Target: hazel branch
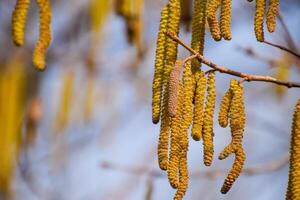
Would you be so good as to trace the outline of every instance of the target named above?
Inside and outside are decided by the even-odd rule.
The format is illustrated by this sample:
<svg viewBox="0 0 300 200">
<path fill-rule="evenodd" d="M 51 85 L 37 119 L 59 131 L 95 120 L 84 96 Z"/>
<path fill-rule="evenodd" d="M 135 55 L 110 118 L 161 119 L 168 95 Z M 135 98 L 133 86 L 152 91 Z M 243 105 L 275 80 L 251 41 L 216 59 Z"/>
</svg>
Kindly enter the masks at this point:
<svg viewBox="0 0 300 200">
<path fill-rule="evenodd" d="M 300 59 L 300 55 L 297 53 L 283 46 L 270 42 L 265 40 L 265 41 L 262 42 L 268 45 L 273 46 L 273 47 L 278 48 L 291 54 L 295 56 L 299 59 Z"/>
<path fill-rule="evenodd" d="M 175 41 L 186 49 L 192 54 L 197 56 L 197 58 L 200 62 L 205 64 L 211 68 L 222 73 L 224 73 L 239 77 L 244 79 L 249 82 L 252 81 L 266 82 L 273 83 L 279 85 L 285 86 L 289 88 L 295 87 L 296 88 L 300 88 L 300 83 L 298 82 L 291 82 L 279 80 L 275 78 L 270 76 L 266 76 L 250 74 L 232 70 L 222 66 L 216 64 L 208 60 L 193 49 L 189 46 L 182 40 L 171 32 L 165 32 L 166 35 Z"/>
</svg>

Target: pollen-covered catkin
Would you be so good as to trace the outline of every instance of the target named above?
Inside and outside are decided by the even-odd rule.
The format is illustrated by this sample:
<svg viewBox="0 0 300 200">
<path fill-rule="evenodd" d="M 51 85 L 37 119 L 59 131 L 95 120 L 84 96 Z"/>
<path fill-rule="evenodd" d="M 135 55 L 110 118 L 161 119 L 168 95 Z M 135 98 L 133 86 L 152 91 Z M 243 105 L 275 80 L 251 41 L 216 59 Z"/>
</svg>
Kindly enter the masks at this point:
<svg viewBox="0 0 300 200">
<path fill-rule="evenodd" d="M 239 82 L 235 80 L 231 80 L 230 87 L 231 90 L 233 94 L 233 97 L 231 102 L 230 111 L 230 125 L 231 131 L 234 137 L 235 131 L 236 132 L 242 130 L 244 130 L 245 124 L 245 109 L 243 95 L 243 87 Z M 235 136 L 237 139 L 238 137 L 239 136 Z"/>
<path fill-rule="evenodd" d="M 221 0 L 209 0 L 209 2 L 207 6 L 207 21 L 210 28 L 211 35 L 215 41 L 220 41 L 222 37 L 221 36 L 220 28 L 219 27 L 219 23 L 217 17 L 217 10 L 220 6 L 221 2 Z"/>
<path fill-rule="evenodd" d="M 235 153 L 236 154 L 234 163 L 231 170 L 230 171 L 226 179 L 225 180 L 223 185 L 221 189 L 221 193 L 225 194 L 229 191 L 233 184 L 240 174 L 242 170 L 245 160 L 245 154 L 242 147 L 237 149 Z"/>
<path fill-rule="evenodd" d="M 194 96 L 195 101 L 194 104 L 194 108 L 193 123 L 191 133 L 192 131 L 192 138 L 197 141 L 199 141 L 202 137 L 203 115 L 204 117 L 204 105 L 206 86 L 206 79 L 205 74 L 204 72 L 200 72 L 198 79 L 196 83 L 195 98 Z"/>
<path fill-rule="evenodd" d="M 292 130 L 291 134 L 292 134 L 291 138 L 290 157 L 290 161 L 289 178 L 287 192 L 286 196 L 286 200 L 291 200 L 300 199 L 300 169 L 299 165 L 300 161 L 300 99 L 299 99 L 295 108 L 294 114 L 293 117 Z"/>
<path fill-rule="evenodd" d="M 265 9 L 266 5 L 266 0 L 256 0 L 256 7 L 255 14 L 254 25 L 254 29 L 257 41 L 262 42 L 264 41 L 264 30 L 263 26 L 264 22 Z"/>
<path fill-rule="evenodd" d="M 49 47 L 51 40 L 51 11 L 50 0 L 36 0 L 38 6 L 40 11 L 39 13 L 40 15 L 40 32 L 39 39 L 36 45 L 33 55 L 33 63 L 36 68 L 40 70 L 44 70 L 46 66 L 46 62 L 45 60 L 47 48 Z"/>
<path fill-rule="evenodd" d="M 227 177 L 224 182 L 221 193 L 226 194 L 232 186 L 235 181 L 238 177 L 243 167 L 245 159 L 245 154 L 243 149 L 242 142 L 243 135 L 245 124 L 245 109 L 243 97 L 243 88 L 242 84 L 235 80 L 230 80 L 230 88 L 225 95 L 224 99 L 229 92 L 231 93 L 232 97 L 229 109 L 230 124 L 232 141 L 219 155 L 219 159 L 222 160 L 228 157 L 230 154 L 235 153 L 235 160 L 231 169 Z M 224 112 L 226 111 L 221 111 Z"/>
<path fill-rule="evenodd" d="M 155 125 L 156 124 L 158 123 L 160 119 L 161 109 L 161 104 L 163 85 L 163 73 L 164 65 L 166 54 L 166 36 L 164 32 L 167 31 L 168 19 L 168 5 L 164 6 L 162 10 L 161 15 L 159 30 L 157 38 L 156 46 L 155 65 L 154 75 L 152 87 L 152 121 Z"/>
<path fill-rule="evenodd" d="M 181 69 L 181 67 L 183 63 L 181 60 L 177 60 L 173 69 L 170 75 L 169 85 L 168 90 L 169 94 L 168 105 L 168 113 L 170 117 L 174 117 L 176 114 L 176 108 L 178 99 L 179 85 Z"/>
<path fill-rule="evenodd" d="M 206 16 L 206 12 L 207 0 L 195 0 L 194 3 L 192 18 L 192 32 L 191 47 L 195 50 L 202 55 L 203 55 L 204 46 L 205 40 L 205 32 Z M 194 70 L 200 66 L 201 66 L 201 63 L 195 59 L 192 62 L 192 66 L 193 70 Z"/>
<path fill-rule="evenodd" d="M 158 159 L 159 167 L 163 170 L 167 170 L 168 164 L 168 150 L 169 142 L 170 122 L 170 118 L 168 115 L 167 107 L 168 105 L 168 93 L 166 92 L 165 91 L 164 95 L 162 107 L 161 123 L 160 128 L 160 132 L 158 144 Z"/>
<path fill-rule="evenodd" d="M 276 18 L 279 12 L 279 0 L 269 0 L 269 6 L 267 14 L 266 20 L 268 31 L 272 33 L 273 32 L 275 31 L 276 23 Z"/>
<path fill-rule="evenodd" d="M 168 80 L 170 76 L 171 71 L 176 61 L 177 57 L 177 55 L 178 43 L 172 40 L 171 38 L 167 37 L 166 44 L 166 64 L 164 68 L 164 88 L 168 88 Z M 169 31 L 176 35 L 178 35 L 179 31 L 180 19 L 180 0 L 169 0 L 168 9 L 169 7 L 169 18 L 167 26 L 167 31 Z"/>
<path fill-rule="evenodd" d="M 213 119 L 215 107 L 216 94 L 215 77 L 215 72 L 211 72 L 208 74 L 207 85 L 207 93 L 205 109 L 203 126 L 203 130 L 202 134 L 203 138 L 204 154 L 204 163 L 206 166 L 210 166 L 212 162 L 214 150 L 213 145 L 213 134 L 214 136 L 213 129 Z"/>
<path fill-rule="evenodd" d="M 14 11 L 13 10 L 12 21 L 12 37 L 14 42 L 16 46 L 22 46 L 24 42 L 25 29 L 27 17 L 28 9 L 30 4 L 30 0 L 17 0 Z"/>
<path fill-rule="evenodd" d="M 183 86 L 181 82 L 179 84 L 178 92 L 179 91 L 177 104 L 176 109 L 176 116 L 172 117 L 171 120 L 171 136 L 170 149 L 168 166 L 167 170 L 168 174 L 168 178 L 171 186 L 174 188 L 178 188 L 179 181 L 178 180 L 178 174 L 179 164 L 181 152 L 181 146 L 180 142 L 181 138 L 180 134 L 181 132 L 181 121 L 182 117 L 183 101 Z"/>
<path fill-rule="evenodd" d="M 219 125 L 224 128 L 227 127 L 228 123 L 229 111 L 232 98 L 232 91 L 229 89 L 225 94 L 223 98 L 222 99 L 220 107 L 219 115 L 218 117 Z"/>
<path fill-rule="evenodd" d="M 179 167 L 179 184 L 178 188 L 174 197 L 174 200 L 182 200 L 187 190 L 188 186 L 188 178 L 189 180 L 188 171 L 187 155 L 188 147 L 187 131 L 182 139 L 184 140 L 183 144 L 183 148 L 181 153 L 181 157 Z"/>
<path fill-rule="evenodd" d="M 231 0 L 221 0 L 221 14 L 220 23 L 221 33 L 222 37 L 226 40 L 231 40 L 231 6 Z"/>
</svg>

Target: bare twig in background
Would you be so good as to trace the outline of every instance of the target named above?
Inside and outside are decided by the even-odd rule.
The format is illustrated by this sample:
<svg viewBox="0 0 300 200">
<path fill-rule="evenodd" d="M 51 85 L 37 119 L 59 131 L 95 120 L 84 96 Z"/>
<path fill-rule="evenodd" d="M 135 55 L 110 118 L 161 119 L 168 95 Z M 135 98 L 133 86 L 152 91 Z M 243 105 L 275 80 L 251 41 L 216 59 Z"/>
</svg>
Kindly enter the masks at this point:
<svg viewBox="0 0 300 200">
<path fill-rule="evenodd" d="M 284 20 L 283 19 L 282 15 L 279 13 L 278 17 L 279 21 L 280 22 L 282 26 L 286 36 L 283 38 L 286 38 L 287 45 L 295 52 L 298 53 L 298 50 L 296 45 L 290 33 L 289 29 L 288 29 L 286 24 Z"/>
<path fill-rule="evenodd" d="M 292 50 L 289 49 L 280 45 L 276 44 L 273 43 L 265 40 L 265 41 L 262 42 L 266 44 L 267 44 L 276 48 L 278 48 L 291 54 L 295 56 L 300 59 L 300 55 Z"/>
<path fill-rule="evenodd" d="M 196 51 L 190 47 L 185 43 L 178 37 L 172 33 L 170 32 L 166 32 L 166 35 L 178 43 L 186 49 L 191 53 L 195 55 L 197 55 L 197 59 L 201 62 L 214 69 L 222 73 L 224 73 L 239 77 L 244 79 L 249 82 L 252 81 L 256 81 L 273 83 L 279 85 L 285 86 L 289 88 L 293 87 L 300 88 L 300 83 L 296 82 L 294 82 L 282 81 L 270 76 L 264 76 L 260 75 L 248 74 L 245 73 L 232 70 L 216 64 L 208 60 L 201 55 Z"/>
<path fill-rule="evenodd" d="M 100 168 L 104 169 L 121 171 L 127 173 L 137 176 L 140 176 L 145 175 L 154 178 L 166 178 L 165 174 L 159 170 L 152 169 L 149 167 L 145 167 L 147 166 L 141 167 L 123 166 L 107 162 L 103 162 L 100 164 Z M 254 165 L 246 168 L 245 167 L 242 173 L 242 174 L 250 176 L 253 175 L 264 174 L 273 172 L 281 169 L 287 165 L 289 160 L 289 154 L 287 153 L 280 158 L 275 160 L 268 163 Z M 192 172 L 190 175 L 191 179 L 204 178 L 202 177 L 211 179 L 221 175 L 227 174 L 228 170 L 224 169 L 213 169 L 215 170 L 206 171 Z"/>
</svg>

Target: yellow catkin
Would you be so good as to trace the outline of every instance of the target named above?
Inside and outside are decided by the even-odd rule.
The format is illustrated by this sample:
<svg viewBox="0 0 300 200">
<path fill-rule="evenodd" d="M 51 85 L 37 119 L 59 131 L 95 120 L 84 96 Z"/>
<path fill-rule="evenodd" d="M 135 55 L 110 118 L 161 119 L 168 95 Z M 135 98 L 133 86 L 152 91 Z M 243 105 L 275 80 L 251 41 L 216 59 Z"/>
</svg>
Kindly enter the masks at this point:
<svg viewBox="0 0 300 200">
<path fill-rule="evenodd" d="M 171 71 L 177 59 L 177 57 L 178 43 L 172 40 L 171 38 L 167 37 L 166 44 L 166 64 L 164 68 L 164 88 L 168 88 L 169 79 Z M 167 25 L 167 31 L 169 31 L 177 35 L 179 34 L 180 16 L 180 0 L 169 0 L 168 9 L 169 7 L 169 17 Z"/>
<path fill-rule="evenodd" d="M 192 32 L 191 47 L 195 50 L 202 55 L 203 55 L 204 46 L 205 38 L 205 30 L 206 16 L 206 12 L 207 0 L 195 0 L 194 3 L 194 5 L 192 17 Z M 195 59 L 192 61 L 192 65 L 194 71 L 197 67 L 201 66 L 201 63 Z"/>
<path fill-rule="evenodd" d="M 237 131 L 244 130 L 245 124 L 245 109 L 243 95 L 243 86 L 237 81 L 236 80 L 232 80 L 230 86 L 230 88 L 233 94 L 233 97 L 231 102 L 230 113 L 230 126 L 232 134 L 233 134 Z"/>
<path fill-rule="evenodd" d="M 220 23 L 221 33 L 222 37 L 226 40 L 231 40 L 231 6 L 231 0 L 221 0 L 221 12 Z"/>
<path fill-rule="evenodd" d="M 170 147 L 169 160 L 167 172 L 168 172 L 168 177 L 170 184 L 173 188 L 178 188 L 178 183 L 179 185 L 178 178 L 178 172 L 180 157 L 181 148 L 180 143 L 181 135 L 180 137 L 181 131 L 181 121 L 182 117 L 183 101 L 183 87 L 182 83 L 179 83 L 179 91 L 178 100 L 176 108 L 176 116 L 171 118 L 171 138 Z"/>
<path fill-rule="evenodd" d="M 214 150 L 213 147 L 213 134 L 214 136 L 213 129 L 213 119 L 215 106 L 216 94 L 215 78 L 215 74 L 214 72 L 210 72 L 208 76 L 207 85 L 207 93 L 205 110 L 204 115 L 203 130 L 202 134 L 203 138 L 204 154 L 204 163 L 206 166 L 210 166 L 212 162 Z"/>
<path fill-rule="evenodd" d="M 15 44 L 15 45 L 20 46 L 22 46 L 24 42 L 25 29 L 27 16 L 28 10 L 30 4 L 30 0 L 17 0 L 15 7 L 15 9 L 12 16 L 12 37 Z"/>
<path fill-rule="evenodd" d="M 201 72 L 199 77 L 197 81 L 196 89 L 195 94 L 194 111 L 192 131 L 192 138 L 197 141 L 199 141 L 202 137 L 203 115 L 204 117 L 204 104 L 206 85 L 206 78 L 204 72 Z"/>
<path fill-rule="evenodd" d="M 264 30 L 263 26 L 264 22 L 264 17 L 266 4 L 266 0 L 256 0 L 256 7 L 254 23 L 254 29 L 257 41 L 262 42 L 264 41 Z"/>
<path fill-rule="evenodd" d="M 228 123 L 229 111 L 232 98 L 232 91 L 229 89 L 225 94 L 223 98 L 222 99 L 221 103 L 220 108 L 218 119 L 219 125 L 224 128 L 227 127 Z"/>
<path fill-rule="evenodd" d="M 182 139 L 182 148 L 180 161 L 179 170 L 179 184 L 178 189 L 174 197 L 174 200 L 182 200 L 187 190 L 188 186 L 188 178 L 189 180 L 188 171 L 187 155 L 188 147 L 188 140 L 187 135 L 188 137 L 187 131 Z"/>
<path fill-rule="evenodd" d="M 178 99 L 179 85 L 181 69 L 182 64 L 183 64 L 181 60 L 177 60 L 179 61 L 176 61 L 175 65 L 170 75 L 169 85 L 168 90 L 169 94 L 168 105 L 168 113 L 170 117 L 174 117 L 176 114 L 176 108 Z"/>
<path fill-rule="evenodd" d="M 50 0 L 36 0 L 38 6 L 40 11 L 40 32 L 39 39 L 36 45 L 33 55 L 33 63 L 35 67 L 39 70 L 44 70 L 46 66 L 46 62 L 45 60 L 47 48 L 49 47 L 51 40 L 51 11 Z"/>
<path fill-rule="evenodd" d="M 170 129 L 169 125 L 170 123 L 170 119 L 168 115 L 168 86 L 169 82 L 170 74 L 177 58 L 177 52 L 178 44 L 170 38 L 166 38 L 166 56 L 165 65 L 163 71 L 163 88 L 164 92 L 163 97 L 163 101 L 161 119 L 161 125 L 159 141 L 158 148 L 158 155 L 159 165 L 162 170 L 167 170 L 168 160 L 168 151 L 169 135 Z M 178 35 L 179 31 L 180 15 L 180 0 L 170 0 L 168 6 L 169 18 L 168 16 L 167 30 Z"/>
<path fill-rule="evenodd" d="M 242 148 L 238 148 L 235 153 L 236 154 L 234 163 L 231 170 L 230 171 L 224 182 L 224 183 L 221 189 L 221 193 L 225 194 L 229 191 L 233 184 L 240 174 L 242 170 L 245 160 L 245 154 Z"/>
<path fill-rule="evenodd" d="M 300 169 L 299 165 L 300 161 L 300 99 L 299 99 L 295 108 L 295 111 L 293 117 L 292 130 L 291 134 L 292 134 L 291 138 L 290 157 L 290 163 L 289 178 L 287 192 L 286 196 L 286 200 L 293 200 L 300 199 Z"/>
<path fill-rule="evenodd" d="M 167 107 L 168 105 L 168 93 L 166 92 L 165 91 L 164 95 L 162 107 L 161 123 L 160 128 L 160 132 L 158 146 L 158 159 L 159 167 L 163 170 L 167 170 L 168 164 L 168 154 L 169 138 L 170 126 L 169 128 L 170 122 L 170 118 L 168 115 Z"/>
<path fill-rule="evenodd" d="M 156 47 L 155 64 L 155 68 L 153 81 L 152 90 L 152 121 L 155 125 L 159 122 L 161 110 L 161 104 L 163 84 L 163 72 L 164 64 L 166 53 L 165 49 L 166 47 L 166 35 L 163 33 L 167 30 L 168 18 L 168 6 L 164 6 L 163 11 L 162 9 L 161 16 L 159 30 L 157 38 Z"/>
<path fill-rule="evenodd" d="M 221 189 L 221 193 L 225 194 L 229 191 L 235 181 L 238 177 L 242 170 L 244 164 L 245 158 L 245 154 L 243 149 L 242 142 L 243 134 L 245 126 L 245 110 L 243 96 L 243 86 L 239 82 L 235 80 L 231 80 L 230 84 L 230 88 L 229 92 L 232 94 L 232 98 L 229 109 L 231 134 L 232 134 L 232 140 L 230 144 L 220 153 L 219 158 L 221 160 L 227 158 L 230 154 L 235 153 L 235 160 L 231 169 L 227 177 L 224 182 L 223 186 Z"/>
<path fill-rule="evenodd" d="M 267 25 L 268 31 L 272 33 L 273 32 L 275 31 L 276 25 L 276 18 L 279 12 L 279 0 L 270 0 L 269 3 L 269 7 L 268 9 L 266 21 Z"/>
<path fill-rule="evenodd" d="M 221 36 L 220 28 L 219 27 L 219 23 L 217 17 L 217 10 L 220 6 L 221 2 L 221 0 L 209 0 L 209 2 L 207 6 L 207 21 L 209 25 L 210 29 L 211 35 L 215 41 L 220 41 L 222 37 Z"/>
</svg>

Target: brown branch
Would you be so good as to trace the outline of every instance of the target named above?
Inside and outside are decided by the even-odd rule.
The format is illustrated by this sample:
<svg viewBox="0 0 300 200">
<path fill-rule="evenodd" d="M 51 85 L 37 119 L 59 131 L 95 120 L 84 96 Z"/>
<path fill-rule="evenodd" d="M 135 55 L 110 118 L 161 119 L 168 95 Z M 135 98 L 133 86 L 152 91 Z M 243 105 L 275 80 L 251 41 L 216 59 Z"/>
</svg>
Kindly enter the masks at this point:
<svg viewBox="0 0 300 200">
<path fill-rule="evenodd" d="M 131 174 L 137 176 L 147 176 L 153 178 L 166 178 L 166 174 L 162 171 L 157 169 L 152 169 L 149 167 L 144 166 L 141 167 L 123 166 L 107 162 L 103 162 L 100 164 L 100 168 L 108 170 L 115 170 Z M 289 154 L 287 153 L 280 158 L 275 160 L 268 163 L 254 165 L 243 169 L 242 174 L 245 175 L 249 176 L 262 174 L 271 173 L 277 171 L 281 169 L 287 165 L 289 160 Z M 224 169 L 212 169 L 214 170 L 193 172 L 189 175 L 191 179 L 206 178 L 212 179 L 218 176 L 222 176 L 228 173 L 228 170 Z"/>
<path fill-rule="evenodd" d="M 299 59 L 300 59 L 300 55 L 293 51 L 287 48 L 277 44 L 275 44 L 271 42 L 269 42 L 265 40 L 265 41 L 262 42 L 266 44 L 267 44 L 276 48 L 278 48 L 291 54 L 295 56 Z"/>
<path fill-rule="evenodd" d="M 279 80 L 275 78 L 270 76 L 266 76 L 249 74 L 232 70 L 216 64 L 208 60 L 201 55 L 196 51 L 183 42 L 179 37 L 170 32 L 166 32 L 165 34 L 172 39 L 178 43 L 186 49 L 191 53 L 195 55 L 197 55 L 197 59 L 211 68 L 216 70 L 222 73 L 224 73 L 239 77 L 244 79 L 249 82 L 252 81 L 256 81 L 273 83 L 279 85 L 285 86 L 289 88 L 293 87 L 300 88 L 300 83 L 296 82 L 290 82 Z"/>
</svg>

